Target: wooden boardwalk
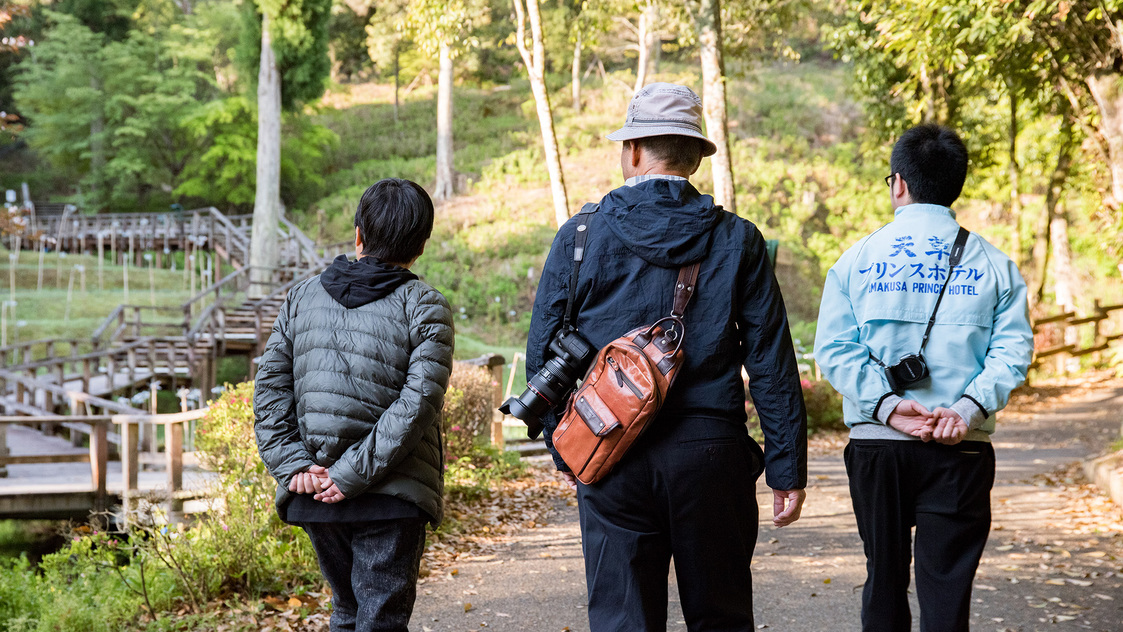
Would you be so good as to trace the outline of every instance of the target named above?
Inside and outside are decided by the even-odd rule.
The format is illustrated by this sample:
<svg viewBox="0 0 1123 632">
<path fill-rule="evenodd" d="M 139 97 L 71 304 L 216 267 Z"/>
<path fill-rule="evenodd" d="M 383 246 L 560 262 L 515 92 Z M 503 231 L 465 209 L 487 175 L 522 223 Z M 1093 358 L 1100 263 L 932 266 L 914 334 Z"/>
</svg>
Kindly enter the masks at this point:
<svg viewBox="0 0 1123 632">
<path fill-rule="evenodd" d="M 0 478 L 0 519 L 25 518 L 46 518 L 84 521 L 96 502 L 88 448 L 75 447 L 66 439 L 56 436 L 49 436 L 25 426 L 11 425 L 8 429 L 8 445 L 13 457 L 35 456 L 48 457 L 67 456 L 83 460 L 63 463 L 7 465 L 7 478 Z M 164 454 L 140 453 L 136 489 L 128 491 L 132 495 L 195 497 L 203 496 L 216 475 L 196 467 L 193 453 L 184 453 L 182 490 L 170 490 L 168 474 L 162 463 Z M 121 461 L 108 461 L 105 473 L 107 499 L 107 507 L 121 504 L 126 492 L 127 482 Z"/>
<path fill-rule="evenodd" d="M 121 305 L 87 338 L 79 340 L 39 340 L 0 347 L 0 518 L 83 518 L 138 496 L 165 493 L 176 499 L 169 505 L 178 511 L 185 499 L 201 495 L 214 475 L 195 466 L 192 452 L 184 452 L 184 433 L 203 411 L 190 411 L 176 415 L 152 415 L 123 400 L 159 382 L 166 391 L 192 385 L 206 397 L 214 385 L 217 360 L 231 352 L 254 358 L 259 355 L 289 288 L 320 271 L 341 245 L 321 249 L 286 219 L 278 232 L 282 260 L 293 264 L 286 268 L 264 269 L 249 267 L 251 216 L 229 217 L 212 208 L 174 213 L 82 215 L 71 213 L 32 215 L 28 233 L 15 241 L 21 248 L 91 254 L 117 262 L 129 259 L 139 263 L 146 251 L 158 259 L 174 250 L 207 251 L 233 272 L 197 293 L 179 307 Z M 163 425 L 165 440 L 158 454 L 153 446 L 157 427 Z"/>
</svg>

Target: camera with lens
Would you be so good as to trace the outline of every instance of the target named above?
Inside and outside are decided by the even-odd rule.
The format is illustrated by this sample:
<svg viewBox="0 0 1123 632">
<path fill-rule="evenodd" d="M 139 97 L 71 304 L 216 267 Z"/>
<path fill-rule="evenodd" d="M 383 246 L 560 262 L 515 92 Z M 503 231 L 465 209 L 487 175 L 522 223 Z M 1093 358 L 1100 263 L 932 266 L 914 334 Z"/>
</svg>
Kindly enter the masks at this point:
<svg viewBox="0 0 1123 632">
<path fill-rule="evenodd" d="M 575 330 L 570 328 L 558 332 L 550 343 L 548 349 L 553 355 L 535 375 L 531 377 L 524 392 L 518 397 L 510 397 L 499 409 L 502 413 L 512 415 L 527 424 L 529 438 L 536 438 L 542 431 L 541 416 L 552 408 L 564 403 L 588 369 L 598 351 Z"/>
<path fill-rule="evenodd" d="M 885 371 L 887 380 L 891 391 L 900 396 L 907 389 L 911 388 L 929 379 L 929 370 L 923 357 L 918 354 L 910 354 L 901 358 L 897 364 L 887 367 Z"/>
</svg>

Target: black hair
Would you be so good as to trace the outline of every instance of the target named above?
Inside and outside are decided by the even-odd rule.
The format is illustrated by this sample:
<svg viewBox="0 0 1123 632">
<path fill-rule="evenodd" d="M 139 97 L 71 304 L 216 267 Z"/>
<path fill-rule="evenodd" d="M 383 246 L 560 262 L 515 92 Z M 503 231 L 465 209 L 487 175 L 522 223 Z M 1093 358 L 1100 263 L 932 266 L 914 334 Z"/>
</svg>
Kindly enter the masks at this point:
<svg viewBox="0 0 1123 632">
<path fill-rule="evenodd" d="M 362 196 L 355 215 L 354 224 L 359 230 L 363 246 L 363 254 L 375 257 L 388 263 L 403 264 L 410 262 L 420 255 L 431 234 L 434 221 L 434 206 L 428 193 L 419 185 L 409 180 L 388 177 L 368 187 Z"/>
<path fill-rule="evenodd" d="M 923 124 L 910 129 L 903 134 L 893 147 L 890 163 L 891 173 L 898 174 L 906 183 L 913 202 L 936 204 L 949 207 L 960 195 L 966 178 L 968 163 L 968 154 L 966 146 L 957 134 L 949 128 L 934 124 Z"/>
<path fill-rule="evenodd" d="M 693 173 L 698 167 L 703 157 L 703 141 L 695 137 L 679 135 L 661 135 L 634 139 L 626 142 L 630 142 L 641 147 L 655 159 L 667 167 L 677 170 Z"/>
</svg>

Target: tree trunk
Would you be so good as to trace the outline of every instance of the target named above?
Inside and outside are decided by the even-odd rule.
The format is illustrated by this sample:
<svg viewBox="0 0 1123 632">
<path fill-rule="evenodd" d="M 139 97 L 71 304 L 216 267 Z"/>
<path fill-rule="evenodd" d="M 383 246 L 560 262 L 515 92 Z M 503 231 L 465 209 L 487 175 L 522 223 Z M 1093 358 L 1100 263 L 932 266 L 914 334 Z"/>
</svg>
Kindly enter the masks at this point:
<svg viewBox="0 0 1123 632">
<path fill-rule="evenodd" d="M 258 134 L 256 184 L 250 255 L 250 297 L 257 298 L 265 296 L 270 291 L 266 283 L 271 279 L 272 271 L 279 264 L 279 246 L 277 236 L 281 213 L 280 190 L 281 130 L 281 84 L 271 40 L 269 16 L 266 12 L 263 16 L 262 29 L 262 41 L 258 85 Z"/>
<path fill-rule="evenodd" d="M 581 112 L 581 76 L 580 71 L 582 52 L 582 38 L 580 30 L 578 30 L 573 55 L 571 74 L 571 89 L 573 109 L 575 114 L 579 115 Z"/>
<path fill-rule="evenodd" d="M 1017 95 L 1012 82 L 1008 82 L 1009 110 L 1009 125 L 1008 132 L 1009 148 L 1008 176 L 1010 187 L 1010 208 L 1009 213 L 1015 227 L 1012 253 L 1016 261 L 1023 267 L 1029 263 L 1029 253 L 1023 247 L 1023 239 L 1025 228 L 1022 219 L 1022 209 L 1020 193 L 1020 166 L 1017 159 L 1017 138 L 1018 132 Z"/>
<path fill-rule="evenodd" d="M 1059 210 L 1053 213 L 1049 228 L 1051 246 L 1052 272 L 1056 302 L 1062 311 L 1074 309 L 1076 305 L 1076 280 L 1072 265 L 1072 257 L 1068 234 L 1068 213 L 1062 206 Z"/>
<path fill-rule="evenodd" d="M 516 0 L 515 4 L 517 19 L 516 44 L 527 68 L 536 106 L 543 142 L 543 147 L 550 179 L 556 221 L 559 227 L 569 219 L 568 202 L 559 150 L 552 119 L 552 111 L 545 81 L 545 54 L 538 0 L 525 0 L 525 13 L 529 18 L 534 49 L 528 50 L 525 43 L 524 20 L 524 0 Z"/>
<path fill-rule="evenodd" d="M 639 15 L 637 37 L 638 55 L 636 77 L 634 92 L 637 92 L 646 84 L 651 55 L 653 48 L 654 36 L 657 26 L 654 19 L 655 7 L 654 3 L 649 1 Z"/>
<path fill-rule="evenodd" d="M 453 115 L 452 86 L 454 77 L 450 46 L 447 42 L 440 45 L 437 110 L 436 180 L 433 198 L 438 200 L 449 199 L 454 193 L 453 142 L 452 119 Z"/>
<path fill-rule="evenodd" d="M 394 46 L 394 100 L 393 113 L 395 123 L 399 122 L 399 105 L 400 101 L 399 97 L 400 85 L 400 44 Z"/>
<path fill-rule="evenodd" d="M 923 123 L 931 123 L 936 122 L 936 98 L 933 84 L 929 76 L 927 64 L 923 62 L 920 67 L 919 79 L 922 92 L 923 106 Z"/>
<path fill-rule="evenodd" d="M 1033 265 L 1026 283 L 1032 288 L 1036 285 L 1036 290 L 1031 295 L 1031 302 L 1035 305 L 1043 300 L 1046 278 L 1050 263 L 1050 257 L 1056 250 L 1052 245 L 1053 234 L 1052 225 L 1061 194 L 1071 166 L 1073 138 L 1071 121 L 1066 114 L 1057 161 L 1051 175 L 1033 249 Z M 1067 217 L 1066 219 L 1066 240 L 1067 238 Z"/>
<path fill-rule="evenodd" d="M 90 124 L 90 180 L 91 198 L 100 206 L 102 202 L 100 198 L 103 188 L 106 158 L 104 133 L 105 127 L 104 100 L 100 97 L 102 90 L 101 80 L 95 75 L 90 76 L 90 86 L 92 91 L 99 96 L 96 100 L 96 109 Z"/>
<path fill-rule="evenodd" d="M 706 126 L 709 137 L 717 147 L 717 151 L 711 158 L 714 183 L 714 194 L 716 202 L 730 212 L 736 213 L 735 191 L 732 172 L 728 132 L 721 20 L 721 0 L 702 0 L 697 17 L 703 82 L 703 101 Z"/>
<path fill-rule="evenodd" d="M 1100 115 L 1099 130 L 1108 147 L 1108 161 L 1112 179 L 1112 190 L 1113 204 L 1117 206 L 1123 204 L 1123 76 L 1114 72 L 1104 71 L 1088 77 L 1087 81 L 1091 94 L 1097 105 Z"/>
</svg>

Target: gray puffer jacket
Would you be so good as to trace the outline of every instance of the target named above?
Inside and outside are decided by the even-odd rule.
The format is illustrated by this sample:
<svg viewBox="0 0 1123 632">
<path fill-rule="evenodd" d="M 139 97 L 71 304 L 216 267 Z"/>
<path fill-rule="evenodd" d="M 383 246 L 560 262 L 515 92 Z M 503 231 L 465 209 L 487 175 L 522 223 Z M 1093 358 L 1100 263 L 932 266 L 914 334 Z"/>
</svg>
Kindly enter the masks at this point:
<svg viewBox="0 0 1123 632">
<path fill-rule="evenodd" d="M 258 369 L 254 391 L 255 433 L 262 459 L 278 483 L 277 504 L 281 507 L 292 497 L 287 488 L 293 476 L 315 464 L 328 467 L 331 479 L 348 499 L 367 493 L 387 494 L 416 504 L 438 523 L 442 520 L 443 448 L 440 413 L 452 366 L 453 334 L 449 304 L 439 292 L 398 267 L 394 269 L 401 278 L 374 287 L 376 300 L 370 300 L 371 287 L 351 287 L 355 274 L 377 265 L 384 270 L 391 267 L 364 259 L 360 262 L 336 261 L 328 271 L 294 287 L 280 311 Z M 351 278 L 332 284 L 327 275 L 342 265 Z"/>
</svg>

